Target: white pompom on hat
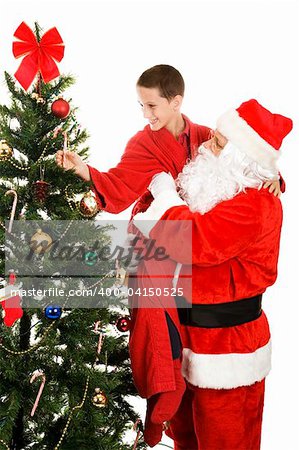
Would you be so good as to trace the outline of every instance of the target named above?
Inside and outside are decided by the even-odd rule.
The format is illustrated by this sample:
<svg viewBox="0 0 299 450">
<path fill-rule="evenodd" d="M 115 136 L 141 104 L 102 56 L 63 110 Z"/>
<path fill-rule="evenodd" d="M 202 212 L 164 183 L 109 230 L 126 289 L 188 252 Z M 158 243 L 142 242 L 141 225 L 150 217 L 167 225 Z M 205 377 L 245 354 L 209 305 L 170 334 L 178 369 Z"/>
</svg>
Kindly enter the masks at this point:
<svg viewBox="0 0 299 450">
<path fill-rule="evenodd" d="M 261 105 L 254 98 L 242 104 L 238 109 L 232 109 L 223 114 L 217 121 L 217 130 L 242 151 L 261 166 L 267 169 L 273 169 L 277 170 L 276 162 L 280 154 L 279 150 L 281 146 L 283 138 L 292 130 L 293 125 L 292 120 L 281 115 L 272 113 Z"/>
</svg>

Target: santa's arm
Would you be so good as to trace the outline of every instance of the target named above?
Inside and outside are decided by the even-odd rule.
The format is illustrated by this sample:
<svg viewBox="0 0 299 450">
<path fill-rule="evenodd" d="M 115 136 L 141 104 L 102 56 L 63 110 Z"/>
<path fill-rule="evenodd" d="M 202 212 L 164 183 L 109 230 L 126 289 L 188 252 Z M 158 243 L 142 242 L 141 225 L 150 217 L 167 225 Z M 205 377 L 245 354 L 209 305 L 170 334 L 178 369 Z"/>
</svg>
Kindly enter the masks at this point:
<svg viewBox="0 0 299 450">
<path fill-rule="evenodd" d="M 241 193 L 232 199 L 220 203 L 207 213 L 203 215 L 197 212 L 192 213 L 186 205 L 176 206 L 171 207 L 169 203 L 170 193 L 163 198 L 157 198 L 152 204 L 146 213 L 135 216 L 134 222 L 141 231 L 155 241 L 156 247 L 163 247 L 171 258 L 183 264 L 195 264 L 205 266 L 220 264 L 240 254 L 258 238 L 261 228 L 260 213 L 259 208 L 261 195 L 271 195 L 266 192 L 260 192 L 254 189 L 249 189 L 247 193 Z M 173 205 L 175 205 L 175 198 L 172 194 Z M 177 202 L 181 201 L 178 197 Z"/>
</svg>

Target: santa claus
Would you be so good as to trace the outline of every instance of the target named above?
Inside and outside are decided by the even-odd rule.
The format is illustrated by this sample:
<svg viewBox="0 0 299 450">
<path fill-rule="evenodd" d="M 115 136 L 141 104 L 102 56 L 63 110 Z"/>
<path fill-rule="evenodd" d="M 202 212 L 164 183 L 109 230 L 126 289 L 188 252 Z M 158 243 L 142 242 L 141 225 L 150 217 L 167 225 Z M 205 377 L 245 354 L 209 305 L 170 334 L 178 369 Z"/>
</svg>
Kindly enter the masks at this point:
<svg viewBox="0 0 299 450">
<path fill-rule="evenodd" d="M 149 188 L 155 199 L 147 211 L 136 215 L 133 221 L 143 234 L 155 240 L 157 245 L 165 248 L 172 259 L 177 262 L 176 275 L 180 273 L 176 286 L 184 296 L 178 298 L 178 312 L 181 326 L 180 330 L 183 348 L 182 357 L 182 373 L 188 385 L 178 411 L 171 420 L 167 434 L 175 441 L 175 450 L 256 450 L 260 448 L 265 381 L 271 367 L 271 344 L 269 327 L 266 316 L 262 309 L 262 294 L 276 281 L 282 214 L 280 199 L 262 187 L 266 180 L 278 179 L 277 160 L 283 138 L 292 130 L 292 121 L 284 116 L 273 114 L 255 100 L 249 100 L 236 109 L 230 110 L 219 118 L 213 138 L 199 148 L 199 155 L 185 167 L 175 183 L 171 176 L 165 173 L 155 176 Z M 185 275 L 189 269 L 189 254 L 192 250 L 192 287 Z M 190 220 L 192 225 L 192 241 L 186 233 Z"/>
</svg>

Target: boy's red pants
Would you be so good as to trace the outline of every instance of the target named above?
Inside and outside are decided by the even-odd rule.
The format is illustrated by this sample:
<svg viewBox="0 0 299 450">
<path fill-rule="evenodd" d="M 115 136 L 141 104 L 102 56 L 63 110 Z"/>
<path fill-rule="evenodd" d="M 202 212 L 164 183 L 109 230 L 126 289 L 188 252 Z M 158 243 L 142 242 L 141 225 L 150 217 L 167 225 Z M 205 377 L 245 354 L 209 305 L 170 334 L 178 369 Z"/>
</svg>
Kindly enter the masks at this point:
<svg viewBox="0 0 299 450">
<path fill-rule="evenodd" d="M 204 389 L 188 385 L 179 409 L 171 421 L 166 434 L 175 441 L 175 450 L 260 450 L 262 417 L 264 400 L 265 379 L 250 386 L 240 387 L 233 389 Z"/>
</svg>

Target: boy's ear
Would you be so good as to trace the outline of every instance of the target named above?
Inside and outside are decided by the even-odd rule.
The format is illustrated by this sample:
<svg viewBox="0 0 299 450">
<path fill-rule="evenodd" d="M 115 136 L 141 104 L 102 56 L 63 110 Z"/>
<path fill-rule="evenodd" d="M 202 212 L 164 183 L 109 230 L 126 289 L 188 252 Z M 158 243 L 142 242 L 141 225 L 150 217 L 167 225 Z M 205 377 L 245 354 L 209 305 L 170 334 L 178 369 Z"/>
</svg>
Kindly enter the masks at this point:
<svg viewBox="0 0 299 450">
<path fill-rule="evenodd" d="M 171 100 L 174 111 L 179 111 L 181 107 L 183 99 L 184 98 L 180 95 L 177 95 Z"/>
</svg>

